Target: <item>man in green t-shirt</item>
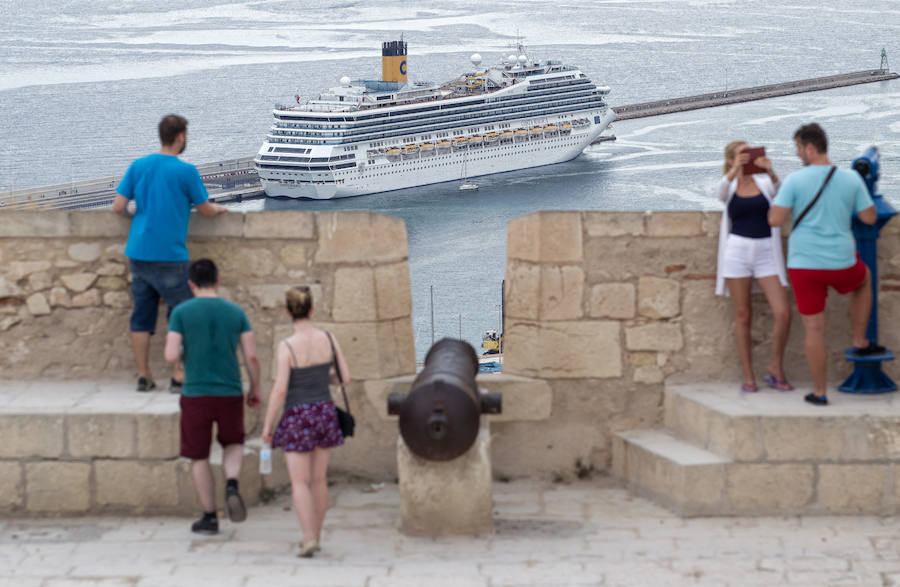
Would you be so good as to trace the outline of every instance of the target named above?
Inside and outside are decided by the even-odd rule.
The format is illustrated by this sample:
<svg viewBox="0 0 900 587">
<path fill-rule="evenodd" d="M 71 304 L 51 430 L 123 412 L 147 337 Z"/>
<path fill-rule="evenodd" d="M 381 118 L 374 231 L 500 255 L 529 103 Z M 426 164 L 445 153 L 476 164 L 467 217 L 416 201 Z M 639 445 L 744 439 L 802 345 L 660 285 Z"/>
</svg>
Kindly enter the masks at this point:
<svg viewBox="0 0 900 587">
<path fill-rule="evenodd" d="M 243 457 L 244 427 L 242 382 L 237 353 L 238 347 L 242 350 L 250 379 L 250 389 L 246 400 L 249 407 L 260 406 L 260 368 L 252 330 L 245 313 L 238 305 L 217 297 L 218 270 L 210 259 L 199 259 L 189 266 L 188 283 L 195 297 L 178 305 L 171 314 L 165 349 L 165 359 L 171 363 L 183 359 L 185 372 L 180 401 L 181 413 L 181 456 L 192 459 L 191 470 L 193 483 L 204 510 L 204 516 L 192 525 L 192 532 L 215 535 L 218 531 L 213 477 L 209 462 L 213 422 L 217 424 L 217 440 L 224 447 L 223 468 L 226 480 L 225 505 L 229 517 L 234 523 L 246 519 L 246 508 L 238 490 L 238 483 Z"/>
</svg>

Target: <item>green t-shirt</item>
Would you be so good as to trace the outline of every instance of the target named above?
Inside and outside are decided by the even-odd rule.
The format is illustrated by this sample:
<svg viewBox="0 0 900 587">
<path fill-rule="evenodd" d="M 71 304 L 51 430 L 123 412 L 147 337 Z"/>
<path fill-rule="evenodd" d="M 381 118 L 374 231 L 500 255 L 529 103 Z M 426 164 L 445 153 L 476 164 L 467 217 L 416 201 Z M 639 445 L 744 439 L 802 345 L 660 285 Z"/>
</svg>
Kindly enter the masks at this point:
<svg viewBox="0 0 900 587">
<path fill-rule="evenodd" d="M 181 334 L 183 338 L 183 357 L 185 372 L 182 394 L 186 396 L 239 396 L 243 393 L 242 389 L 240 368 L 236 353 L 239 346 L 241 333 L 252 331 L 245 313 L 238 305 L 220 298 L 196 297 L 181 303 L 173 310 L 169 322 L 169 330 Z"/>
</svg>

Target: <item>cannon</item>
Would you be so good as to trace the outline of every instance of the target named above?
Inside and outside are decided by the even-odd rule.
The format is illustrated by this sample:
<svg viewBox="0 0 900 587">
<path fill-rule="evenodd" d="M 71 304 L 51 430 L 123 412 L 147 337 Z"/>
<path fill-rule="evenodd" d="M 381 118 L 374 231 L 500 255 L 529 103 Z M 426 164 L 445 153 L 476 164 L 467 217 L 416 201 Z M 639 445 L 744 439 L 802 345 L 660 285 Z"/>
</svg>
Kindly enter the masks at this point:
<svg viewBox="0 0 900 587">
<path fill-rule="evenodd" d="M 482 414 L 500 414 L 502 409 L 501 393 L 480 393 L 475 381 L 478 370 L 478 358 L 472 346 L 461 340 L 446 338 L 434 344 L 426 355 L 424 367 L 414 380 L 409 394 L 393 393 L 388 396 L 387 414 L 399 416 L 399 427 L 402 438 L 411 452 L 427 460 L 436 461 L 449 461 L 463 454 L 473 445 L 477 438 Z"/>
</svg>

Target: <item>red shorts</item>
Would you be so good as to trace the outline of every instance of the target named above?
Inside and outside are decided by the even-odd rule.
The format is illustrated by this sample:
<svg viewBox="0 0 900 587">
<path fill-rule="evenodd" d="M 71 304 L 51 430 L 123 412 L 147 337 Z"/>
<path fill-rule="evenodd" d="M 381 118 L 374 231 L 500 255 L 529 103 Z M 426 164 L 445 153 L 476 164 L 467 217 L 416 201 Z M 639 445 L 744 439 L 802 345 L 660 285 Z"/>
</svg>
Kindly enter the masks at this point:
<svg viewBox="0 0 900 587">
<path fill-rule="evenodd" d="M 840 294 L 846 294 L 859 288 L 865 281 L 867 268 L 857 252 L 857 263 L 847 268 L 834 270 L 812 269 L 788 269 L 799 313 L 803 315 L 814 315 L 824 311 L 828 287 L 832 287 Z"/>
<path fill-rule="evenodd" d="M 233 444 L 243 444 L 244 440 L 243 396 L 204 396 L 192 397 L 182 395 L 180 399 L 181 416 L 180 423 L 180 456 L 195 460 L 203 460 L 209 457 L 212 440 L 212 428 L 214 421 L 217 425 L 217 440 L 223 447 Z"/>
</svg>

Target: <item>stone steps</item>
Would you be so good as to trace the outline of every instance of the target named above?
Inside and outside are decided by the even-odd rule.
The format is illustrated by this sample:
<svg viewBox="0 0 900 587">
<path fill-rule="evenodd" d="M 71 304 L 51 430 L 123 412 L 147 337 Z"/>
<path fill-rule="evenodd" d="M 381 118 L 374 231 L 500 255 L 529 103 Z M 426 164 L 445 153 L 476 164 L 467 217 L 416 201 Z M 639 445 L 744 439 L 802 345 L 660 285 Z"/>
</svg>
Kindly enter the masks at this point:
<svg viewBox="0 0 900 587">
<path fill-rule="evenodd" d="M 737 515 L 846 514 L 896 515 L 900 509 L 900 400 L 890 396 L 849 396 L 835 393 L 830 408 L 810 406 L 801 401 L 807 390 L 742 394 L 721 384 L 669 385 L 665 391 L 665 430 L 639 430 L 620 433 L 613 438 L 613 472 L 626 481 L 630 488 L 683 516 Z"/>
<path fill-rule="evenodd" d="M 164 391 L 136 393 L 132 383 L 60 382 L 4 382 L 0 387 L 0 517 L 113 513 L 124 514 L 196 514 L 200 507 L 191 483 L 190 461 L 179 457 L 179 417 L 178 396 Z M 248 505 L 257 504 L 263 481 L 258 472 L 258 439 L 248 439 L 240 480 L 241 492 Z M 224 482 L 221 466 L 222 450 L 214 443 L 210 458 L 217 485 L 217 499 L 221 508 Z M 264 480 L 267 487 L 279 487 L 288 483 L 282 457 L 273 457 L 273 475 Z"/>
<path fill-rule="evenodd" d="M 668 431 L 658 430 L 637 430 L 618 434 L 613 440 L 613 473 L 627 481 L 630 487 L 638 493 L 655 501 L 683 516 L 715 515 L 720 504 L 726 466 L 731 460 L 677 438 Z"/>
<path fill-rule="evenodd" d="M 664 398 L 665 426 L 678 436 L 739 462 L 790 462 L 807 460 L 819 462 L 883 461 L 900 462 L 900 398 L 894 394 L 867 396 L 830 393 L 831 406 L 824 408 L 808 404 L 801 400 L 808 390 L 797 390 L 785 393 L 765 390 L 759 393 L 749 394 L 727 389 L 721 384 L 667 386 Z"/>
</svg>

